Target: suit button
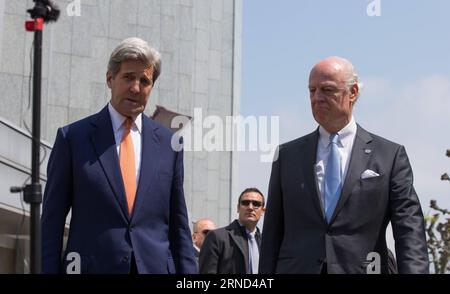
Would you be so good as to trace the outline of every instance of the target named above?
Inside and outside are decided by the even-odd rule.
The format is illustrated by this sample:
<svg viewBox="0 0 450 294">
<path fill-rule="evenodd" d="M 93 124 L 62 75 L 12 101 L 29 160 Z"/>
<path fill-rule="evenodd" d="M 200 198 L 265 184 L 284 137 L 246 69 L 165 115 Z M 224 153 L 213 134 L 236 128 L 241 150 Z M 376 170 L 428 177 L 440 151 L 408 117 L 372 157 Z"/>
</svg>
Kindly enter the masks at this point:
<svg viewBox="0 0 450 294">
<path fill-rule="evenodd" d="M 130 226 L 129 229 L 130 232 L 132 232 L 134 228 L 134 226 Z"/>
<path fill-rule="evenodd" d="M 129 259 L 129 257 L 128 256 L 124 256 L 122 259 L 122 262 L 127 263 Z"/>
<path fill-rule="evenodd" d="M 330 229 L 328 229 L 327 232 L 328 235 L 330 235 L 334 232 Z"/>
</svg>

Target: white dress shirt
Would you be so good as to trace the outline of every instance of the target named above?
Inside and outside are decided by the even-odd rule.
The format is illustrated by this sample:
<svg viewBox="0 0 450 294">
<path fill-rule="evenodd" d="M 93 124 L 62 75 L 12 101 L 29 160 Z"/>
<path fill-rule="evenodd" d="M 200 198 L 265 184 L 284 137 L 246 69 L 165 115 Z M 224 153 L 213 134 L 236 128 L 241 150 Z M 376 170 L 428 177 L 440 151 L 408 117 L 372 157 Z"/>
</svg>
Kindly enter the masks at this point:
<svg viewBox="0 0 450 294">
<path fill-rule="evenodd" d="M 337 132 L 338 134 L 338 140 L 337 144 L 341 159 L 341 173 L 344 184 L 347 172 L 353 145 L 356 136 L 357 126 L 353 116 L 351 120 L 344 128 Z M 330 143 L 329 139 L 330 133 L 321 126 L 319 128 L 319 141 L 317 147 L 316 165 L 315 166 L 317 183 L 322 203 L 324 206 L 324 182 L 325 172 L 327 165 L 328 157 L 330 150 Z"/>
<path fill-rule="evenodd" d="M 139 182 L 140 169 L 141 157 L 141 151 L 142 119 L 142 114 L 140 114 L 136 117 L 133 117 L 133 123 L 130 131 L 133 143 L 135 155 L 136 179 L 136 186 Z M 121 114 L 108 102 L 108 108 L 111 119 L 114 135 L 118 157 L 120 158 L 120 146 L 122 138 L 124 133 L 125 127 L 124 123 L 127 118 Z"/>
</svg>

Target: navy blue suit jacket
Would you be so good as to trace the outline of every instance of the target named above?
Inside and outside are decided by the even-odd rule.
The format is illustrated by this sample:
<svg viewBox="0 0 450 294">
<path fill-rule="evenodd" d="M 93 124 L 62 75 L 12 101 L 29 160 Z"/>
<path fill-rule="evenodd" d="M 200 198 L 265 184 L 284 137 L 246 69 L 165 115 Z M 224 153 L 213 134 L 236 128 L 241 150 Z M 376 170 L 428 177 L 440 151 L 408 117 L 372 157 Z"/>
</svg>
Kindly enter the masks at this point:
<svg viewBox="0 0 450 294">
<path fill-rule="evenodd" d="M 140 175 L 133 213 L 129 216 L 109 110 L 105 108 L 96 114 L 59 129 L 49 161 L 47 174 L 48 178 L 44 195 L 42 222 L 42 269 L 44 273 L 60 273 L 66 271 L 66 255 L 72 251 L 81 255 L 81 273 L 129 273 L 131 257 L 133 252 L 139 273 L 196 273 L 196 267 L 183 190 L 183 153 L 174 151 L 171 147 L 172 132 L 143 115 L 142 120 L 142 154 Z M 72 212 L 69 235 L 65 252 L 62 255 L 64 225 L 70 208 Z"/>
</svg>

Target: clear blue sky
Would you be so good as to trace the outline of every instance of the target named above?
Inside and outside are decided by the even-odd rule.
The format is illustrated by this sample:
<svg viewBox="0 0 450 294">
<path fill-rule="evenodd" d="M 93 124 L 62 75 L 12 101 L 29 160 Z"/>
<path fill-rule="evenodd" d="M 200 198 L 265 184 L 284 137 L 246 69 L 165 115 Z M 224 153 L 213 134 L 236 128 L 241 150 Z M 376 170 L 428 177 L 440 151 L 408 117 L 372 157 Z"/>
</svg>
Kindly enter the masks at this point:
<svg viewBox="0 0 450 294">
<path fill-rule="evenodd" d="M 370 0 L 344 0 L 340 1 L 310 0 L 243 0 L 242 69 L 241 110 L 242 115 L 280 115 L 280 135 L 282 143 L 313 131 L 317 125 L 311 115 L 307 87 L 307 81 L 310 69 L 318 60 L 331 55 L 343 56 L 353 62 L 364 85 L 360 98 L 354 109 L 355 118 L 365 129 L 406 146 L 414 172 L 415 186 L 426 214 L 428 210 L 429 200 L 434 198 L 443 206 L 450 209 L 450 183 L 440 181 L 440 175 L 450 171 L 450 158 L 445 157 L 445 150 L 450 148 L 450 1 L 442 0 L 381 0 L 381 16 L 369 17 L 365 11 Z M 267 192 L 271 164 L 259 163 L 259 153 L 240 153 L 239 168 L 239 187 L 256 186 Z"/>
</svg>

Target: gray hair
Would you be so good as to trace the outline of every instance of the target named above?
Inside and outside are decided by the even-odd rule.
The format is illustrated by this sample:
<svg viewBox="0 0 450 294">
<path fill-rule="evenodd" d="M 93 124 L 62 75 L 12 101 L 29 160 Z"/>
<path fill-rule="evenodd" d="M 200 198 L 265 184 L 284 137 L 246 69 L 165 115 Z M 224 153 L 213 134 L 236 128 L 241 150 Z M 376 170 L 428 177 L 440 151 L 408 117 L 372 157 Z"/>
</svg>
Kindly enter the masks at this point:
<svg viewBox="0 0 450 294">
<path fill-rule="evenodd" d="M 340 57 L 335 57 L 335 58 L 340 60 L 342 63 L 344 67 L 347 74 L 347 79 L 346 84 L 347 92 L 351 87 L 356 84 L 358 87 L 358 91 L 357 98 L 359 97 L 360 91 L 363 87 L 362 83 L 359 82 L 359 78 L 358 74 L 353 65 L 350 61 L 344 58 Z"/>
<path fill-rule="evenodd" d="M 352 86 L 356 84 L 357 84 L 360 89 L 362 87 L 362 83 L 359 82 L 359 77 L 353 66 L 353 65 L 350 64 L 349 72 L 349 76 L 347 80 L 346 84 L 348 88 L 348 89 Z"/>
<path fill-rule="evenodd" d="M 138 60 L 143 62 L 148 65 L 151 65 L 153 69 L 153 83 L 155 82 L 160 74 L 161 70 L 161 55 L 158 51 L 153 48 L 145 41 L 141 39 L 136 37 L 131 37 L 133 38 L 128 38 L 120 42 L 120 44 L 115 48 L 111 54 L 108 65 L 108 71 L 114 76 L 119 72 L 121 63 L 125 61 L 132 60 Z"/>
<path fill-rule="evenodd" d="M 346 91 L 350 91 L 350 89 L 353 85 L 357 85 L 358 87 L 358 93 L 356 97 L 357 100 L 363 86 L 363 85 L 359 80 L 358 74 L 355 69 L 353 65 L 349 60 L 342 57 L 336 56 L 327 57 L 335 60 L 342 66 L 347 76 L 346 79 L 345 85 Z"/>
</svg>

